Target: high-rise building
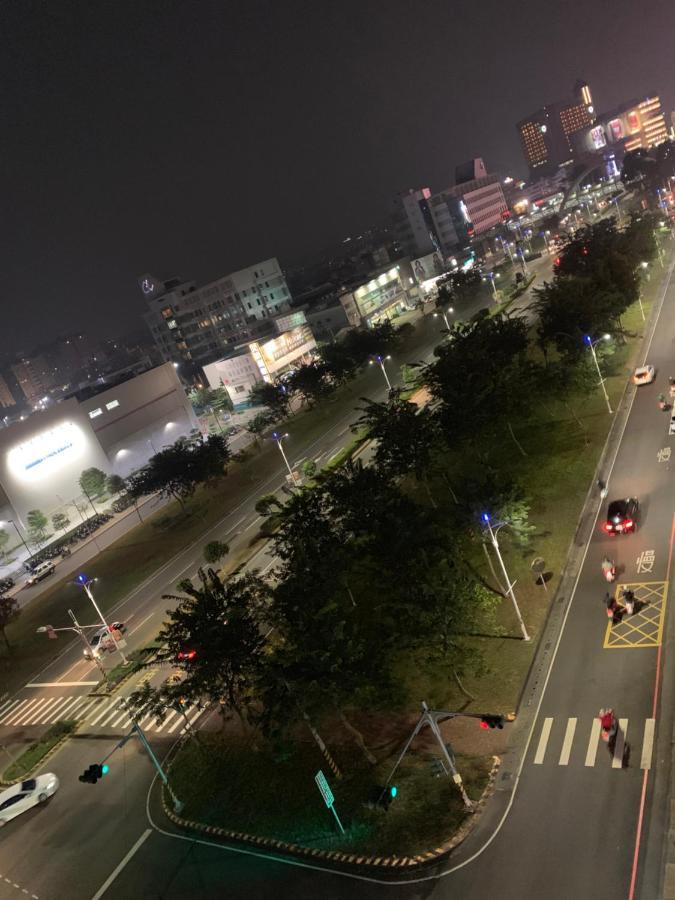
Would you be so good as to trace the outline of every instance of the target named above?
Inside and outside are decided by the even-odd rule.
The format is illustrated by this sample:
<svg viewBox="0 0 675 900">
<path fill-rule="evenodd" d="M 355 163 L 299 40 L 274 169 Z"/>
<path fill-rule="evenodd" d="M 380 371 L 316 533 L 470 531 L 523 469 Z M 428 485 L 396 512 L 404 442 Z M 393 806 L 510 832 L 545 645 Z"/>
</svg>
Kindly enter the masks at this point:
<svg viewBox="0 0 675 900">
<path fill-rule="evenodd" d="M 0 407 L 6 409 L 16 405 L 16 401 L 5 378 L 0 374 Z"/>
<path fill-rule="evenodd" d="M 431 198 L 431 208 L 436 222 L 442 245 L 446 253 L 460 242 L 463 226 L 468 237 L 482 234 L 503 222 L 508 216 L 508 207 L 505 197 L 500 176 L 488 174 L 484 161 L 480 158 L 475 158 L 455 168 L 455 185 Z"/>
<path fill-rule="evenodd" d="M 395 238 L 405 254 L 412 258 L 423 256 L 429 253 L 438 252 L 441 248 L 441 241 L 436 229 L 436 225 L 430 206 L 431 192 L 429 187 L 418 189 L 411 189 L 398 193 L 394 199 L 393 228 Z"/>
<path fill-rule="evenodd" d="M 574 87 L 574 101 L 558 101 L 544 107 L 517 123 L 524 154 L 533 178 L 552 173 L 560 166 L 572 162 L 574 154 L 572 136 L 589 127 L 594 121 L 595 112 L 589 87 L 584 81 L 578 81 Z"/>
<path fill-rule="evenodd" d="M 263 337 L 274 330 L 271 318 L 287 307 L 291 298 L 284 276 L 275 257 L 225 276 L 199 288 L 192 282 L 186 282 L 176 278 L 164 281 L 147 274 L 138 281 L 147 305 L 147 311 L 144 317 L 163 360 L 179 363 L 183 361 L 200 366 L 220 358 L 236 345 Z"/>
<path fill-rule="evenodd" d="M 38 404 L 43 397 L 47 395 L 50 390 L 55 384 L 52 368 L 46 358 L 40 354 L 21 355 L 11 367 L 12 372 L 27 401 L 34 406 Z"/>
</svg>

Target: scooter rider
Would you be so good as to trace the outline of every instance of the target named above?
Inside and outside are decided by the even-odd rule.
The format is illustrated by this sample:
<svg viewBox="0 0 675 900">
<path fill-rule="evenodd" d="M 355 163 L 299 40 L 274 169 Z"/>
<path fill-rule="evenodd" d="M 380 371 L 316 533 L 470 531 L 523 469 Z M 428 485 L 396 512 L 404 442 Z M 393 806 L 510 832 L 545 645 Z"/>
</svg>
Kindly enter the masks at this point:
<svg viewBox="0 0 675 900">
<path fill-rule="evenodd" d="M 608 582 L 610 582 L 614 580 L 616 576 L 616 571 L 614 561 L 607 557 L 604 557 L 602 561 L 602 569 L 603 575 Z"/>
</svg>

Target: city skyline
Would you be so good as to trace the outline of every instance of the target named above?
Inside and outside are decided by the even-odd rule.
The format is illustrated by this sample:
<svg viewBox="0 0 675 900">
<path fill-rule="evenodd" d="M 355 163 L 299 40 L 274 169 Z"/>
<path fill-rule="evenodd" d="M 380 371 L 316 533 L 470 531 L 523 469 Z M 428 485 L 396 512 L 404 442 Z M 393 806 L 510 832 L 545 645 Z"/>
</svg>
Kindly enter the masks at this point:
<svg viewBox="0 0 675 900">
<path fill-rule="evenodd" d="M 9 102 L 5 108 L 5 198 L 12 213 L 6 220 L 5 297 L 8 310 L 0 351 L 35 344 L 68 330 L 81 329 L 102 337 L 139 327 L 143 310 L 135 279 L 145 270 L 205 283 L 264 258 L 277 256 L 284 266 L 374 222 L 385 222 L 395 192 L 428 184 L 436 191 L 450 186 L 455 164 L 482 155 L 490 169 L 526 174 L 515 122 L 539 107 L 568 95 L 577 77 L 589 81 L 599 110 L 654 90 L 661 95 L 666 113 L 673 107 L 675 85 L 667 67 L 666 43 L 674 13 L 663 10 L 647 24 L 627 2 L 619 4 L 610 20 L 598 2 L 586 7 L 583 30 L 565 10 L 542 13 L 533 3 L 525 3 L 516 23 L 496 3 L 481 6 L 428 4 L 421 11 L 397 1 L 388 6 L 386 19 L 351 3 L 320 13 L 305 3 L 285 4 L 283 10 L 263 2 L 226 17 L 217 5 L 202 7 L 197 21 L 190 6 L 180 4 L 158 16 L 125 3 L 111 11 L 74 3 L 58 9 L 3 10 L 4 31 L 12 36 L 3 64 Z M 619 45 L 640 46 L 649 38 L 651 52 L 619 66 Z"/>
</svg>

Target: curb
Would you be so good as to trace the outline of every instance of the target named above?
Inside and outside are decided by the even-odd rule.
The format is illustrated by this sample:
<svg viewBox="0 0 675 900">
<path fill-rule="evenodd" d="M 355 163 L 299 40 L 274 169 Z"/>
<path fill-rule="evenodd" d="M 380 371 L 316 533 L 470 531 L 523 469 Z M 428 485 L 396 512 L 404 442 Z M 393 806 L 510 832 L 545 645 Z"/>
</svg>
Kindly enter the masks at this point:
<svg viewBox="0 0 675 900">
<path fill-rule="evenodd" d="M 242 843 L 254 846 L 259 849 L 291 856 L 331 862 L 345 868 L 382 869 L 415 869 L 429 864 L 448 854 L 466 839 L 478 822 L 485 807 L 495 788 L 496 776 L 502 760 L 495 755 L 486 786 L 472 813 L 466 818 L 455 834 L 436 847 L 422 853 L 411 856 L 371 856 L 354 853 L 305 847 L 271 838 L 267 838 L 242 832 L 234 832 L 224 828 L 183 818 L 174 812 L 167 800 L 167 790 L 162 786 L 161 792 L 161 802 L 164 813 L 173 824 L 185 830 L 217 837 L 233 842 Z"/>
</svg>

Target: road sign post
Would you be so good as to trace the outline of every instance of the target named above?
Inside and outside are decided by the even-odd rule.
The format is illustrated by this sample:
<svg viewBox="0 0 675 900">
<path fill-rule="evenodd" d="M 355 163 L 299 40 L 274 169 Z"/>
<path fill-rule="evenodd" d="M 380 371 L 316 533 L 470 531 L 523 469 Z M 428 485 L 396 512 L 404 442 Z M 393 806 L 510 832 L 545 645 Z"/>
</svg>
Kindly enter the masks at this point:
<svg viewBox="0 0 675 900">
<path fill-rule="evenodd" d="M 334 806 L 334 796 L 330 787 L 322 770 L 319 770 L 315 776 L 315 782 L 324 800 L 326 807 L 330 809 L 334 816 L 341 833 L 344 834 L 345 832 Z"/>
</svg>

